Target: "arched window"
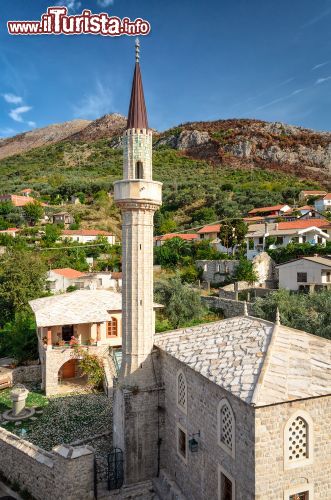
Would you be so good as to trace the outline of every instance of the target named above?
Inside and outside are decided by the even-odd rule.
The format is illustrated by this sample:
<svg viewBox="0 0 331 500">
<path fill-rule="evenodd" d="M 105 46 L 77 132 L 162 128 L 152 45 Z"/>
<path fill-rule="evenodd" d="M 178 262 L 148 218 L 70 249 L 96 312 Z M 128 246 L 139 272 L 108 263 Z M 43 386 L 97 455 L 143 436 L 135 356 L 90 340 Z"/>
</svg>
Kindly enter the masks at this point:
<svg viewBox="0 0 331 500">
<path fill-rule="evenodd" d="M 305 411 L 301 410 L 293 414 L 287 422 L 285 427 L 284 438 L 284 460 L 286 468 L 291 468 L 300 467 L 312 463 L 313 455 L 313 423 L 311 418 Z"/>
<path fill-rule="evenodd" d="M 228 453 L 234 458 L 235 456 L 235 420 L 233 411 L 229 403 L 226 399 L 222 399 L 218 406 L 218 441 L 220 446 Z"/>
<path fill-rule="evenodd" d="M 141 161 L 137 161 L 136 163 L 136 167 L 135 178 L 138 179 L 143 179 L 143 163 Z"/>
<path fill-rule="evenodd" d="M 186 378 L 182 370 L 179 370 L 177 374 L 177 405 L 182 411 L 186 413 L 187 411 L 187 385 Z"/>
</svg>

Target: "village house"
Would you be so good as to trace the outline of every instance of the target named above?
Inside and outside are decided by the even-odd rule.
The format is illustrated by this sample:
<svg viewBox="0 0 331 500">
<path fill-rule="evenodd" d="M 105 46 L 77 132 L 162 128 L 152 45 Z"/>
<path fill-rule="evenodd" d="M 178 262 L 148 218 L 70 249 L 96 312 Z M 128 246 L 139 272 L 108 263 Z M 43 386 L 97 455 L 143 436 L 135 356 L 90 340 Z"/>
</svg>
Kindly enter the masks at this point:
<svg viewBox="0 0 331 500">
<path fill-rule="evenodd" d="M 285 214 L 290 210 L 291 210 L 291 206 L 284 204 L 277 204 L 279 205 L 265 207 L 255 208 L 251 210 L 248 212 L 248 216 L 261 216 L 259 215 L 268 216 L 281 216 Z"/>
<path fill-rule="evenodd" d="M 324 246 L 331 236 L 327 232 L 331 225 L 326 221 L 322 219 L 313 220 L 315 221 L 298 219 L 294 221 L 260 225 L 253 225 L 249 226 L 249 230 L 246 236 L 247 249 L 246 254 L 248 259 L 251 260 L 257 255 L 267 249 L 268 238 L 272 240 L 268 248 L 286 247 L 289 243 L 309 243 L 313 245 L 319 244 Z"/>
<path fill-rule="evenodd" d="M 62 268 L 58 269 L 52 269 L 47 272 L 47 288 L 53 293 L 63 293 L 71 286 L 75 287 L 78 289 L 93 290 L 97 290 L 101 289 L 119 291 L 122 285 L 122 273 L 109 271 L 89 272 L 81 272 L 71 268 Z"/>
<path fill-rule="evenodd" d="M 18 228 L 6 228 L 8 229 L 0 230 L 0 234 L 5 234 L 14 237 L 20 232 L 20 229 Z"/>
<path fill-rule="evenodd" d="M 36 299 L 29 302 L 35 315 L 39 348 L 39 355 L 42 367 L 42 387 L 48 395 L 57 393 L 61 389 L 58 385 L 65 379 L 70 379 L 70 384 L 74 386 L 77 381 L 72 380 L 78 378 L 78 385 L 85 381 L 80 379 L 78 363 L 79 355 L 75 355 L 74 346 L 88 347 L 89 352 L 100 356 L 108 363 L 109 348 L 120 348 L 122 344 L 122 297 L 121 293 L 105 290 L 79 290 L 73 292 Z M 162 306 L 154 303 L 154 311 Z"/>
<path fill-rule="evenodd" d="M 39 201 L 36 199 L 26 195 L 20 196 L 22 195 L 7 194 L 3 194 L 5 195 L 0 195 L 0 203 L 3 202 L 11 202 L 15 207 L 19 208 L 23 208 L 26 204 L 35 202 Z M 44 203 L 39 203 L 44 207 L 48 205 Z"/>
<path fill-rule="evenodd" d="M 299 258 L 279 265 L 277 267 L 279 275 L 279 288 L 295 291 L 307 291 L 309 292 L 324 289 L 331 289 L 331 257 L 325 256 L 320 256 L 316 255 Z"/>
<path fill-rule="evenodd" d="M 23 197 L 24 196 L 30 197 L 33 192 L 34 191 L 30 188 L 26 188 L 22 190 L 21 189 L 20 193 Z"/>
<path fill-rule="evenodd" d="M 95 230 L 85 229 L 73 230 L 67 229 L 62 231 L 60 238 L 63 240 L 67 239 L 73 241 L 80 243 L 87 243 L 96 241 L 100 237 L 105 237 L 110 245 L 115 245 L 115 238 L 114 234 L 106 231 L 100 230 Z"/>
<path fill-rule="evenodd" d="M 322 212 L 331 211 L 331 193 L 327 193 L 326 195 L 319 199 L 314 202 L 315 209 L 320 212 Z"/>
<path fill-rule="evenodd" d="M 197 240 L 199 236 L 195 233 L 185 233 L 181 234 L 173 233 L 169 233 L 167 234 L 162 235 L 158 236 L 155 236 L 153 240 L 154 242 L 154 246 L 158 247 L 163 245 L 165 241 L 167 241 L 174 238 L 179 238 L 185 241 L 189 242 L 193 242 Z"/>
<path fill-rule="evenodd" d="M 51 217 L 51 222 L 54 224 L 63 224 L 64 226 L 64 228 L 68 228 L 69 226 L 75 222 L 73 216 L 67 212 L 60 212 L 53 214 Z"/>
<path fill-rule="evenodd" d="M 204 239 L 213 240 L 211 241 L 217 240 L 220 232 L 221 225 L 219 224 L 215 224 L 211 225 L 206 225 L 197 231 L 200 240 Z"/>
<path fill-rule="evenodd" d="M 299 193 L 299 201 L 303 202 L 308 199 L 311 198 L 318 197 L 322 197 L 326 195 L 327 193 L 327 191 L 321 190 L 304 190 Z"/>
</svg>

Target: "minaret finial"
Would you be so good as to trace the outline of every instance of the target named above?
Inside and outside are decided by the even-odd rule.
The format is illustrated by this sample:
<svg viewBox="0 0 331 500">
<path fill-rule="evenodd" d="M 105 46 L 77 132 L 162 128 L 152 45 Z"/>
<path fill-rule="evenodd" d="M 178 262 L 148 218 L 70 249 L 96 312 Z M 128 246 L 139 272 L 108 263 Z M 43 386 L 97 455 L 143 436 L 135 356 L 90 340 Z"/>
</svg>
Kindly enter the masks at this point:
<svg viewBox="0 0 331 500">
<path fill-rule="evenodd" d="M 279 309 L 277 306 L 276 313 L 276 319 L 275 323 L 276 325 L 280 325 L 280 314 Z"/>
<path fill-rule="evenodd" d="M 248 316 L 248 312 L 247 301 L 244 301 L 244 316 Z"/>
<path fill-rule="evenodd" d="M 136 60 L 137 63 L 139 63 L 140 57 L 140 42 L 138 36 L 135 41 Z"/>
</svg>

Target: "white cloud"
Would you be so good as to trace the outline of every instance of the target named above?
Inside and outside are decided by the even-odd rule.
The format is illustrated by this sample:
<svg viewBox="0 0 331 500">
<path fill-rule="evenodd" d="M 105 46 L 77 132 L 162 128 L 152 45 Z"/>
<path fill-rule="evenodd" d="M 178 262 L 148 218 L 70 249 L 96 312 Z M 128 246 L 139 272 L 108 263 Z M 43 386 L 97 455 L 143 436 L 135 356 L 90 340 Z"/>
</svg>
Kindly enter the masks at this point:
<svg viewBox="0 0 331 500">
<path fill-rule="evenodd" d="M 36 122 L 32 121 L 29 121 L 27 122 L 28 126 L 29 126 L 33 128 L 37 127 L 36 126 Z"/>
<path fill-rule="evenodd" d="M 320 78 L 316 80 L 315 84 L 318 85 L 331 80 L 331 76 L 327 76 L 329 77 Z"/>
<path fill-rule="evenodd" d="M 24 121 L 21 115 L 31 110 L 33 108 L 29 106 L 21 106 L 10 111 L 9 114 L 10 118 L 17 122 L 23 123 Z"/>
<path fill-rule="evenodd" d="M 293 96 L 298 94 L 304 91 L 304 89 L 300 88 L 295 90 L 290 94 Z"/>
<path fill-rule="evenodd" d="M 55 4 L 59 6 L 63 6 L 67 7 L 68 11 L 72 13 L 77 12 L 79 11 L 82 5 L 82 3 L 78 0 L 57 0 L 59 1 Z"/>
<path fill-rule="evenodd" d="M 313 25 L 324 19 L 326 17 L 330 15 L 331 14 L 331 10 L 329 7 L 328 9 L 322 12 L 318 15 L 312 18 L 300 27 L 303 28 L 305 28 Z"/>
<path fill-rule="evenodd" d="M 113 5 L 114 1 L 115 0 L 97 0 L 97 4 L 102 7 L 110 7 L 108 6 Z"/>
<path fill-rule="evenodd" d="M 2 95 L 4 99 L 7 103 L 15 104 L 19 104 L 22 103 L 23 100 L 22 97 L 9 93 L 4 93 L 6 94 L 2 94 Z"/>
<path fill-rule="evenodd" d="M 112 93 L 109 89 L 104 87 L 100 81 L 97 81 L 96 88 L 94 92 L 84 97 L 81 102 L 73 107 L 75 118 L 89 118 L 94 119 L 99 117 L 105 114 L 110 112 L 113 105 L 113 100 Z"/>
<path fill-rule="evenodd" d="M 320 63 L 315 65 L 312 69 L 312 71 L 316 70 L 323 67 L 329 63 L 329 61 L 325 61 L 327 62 Z"/>
</svg>

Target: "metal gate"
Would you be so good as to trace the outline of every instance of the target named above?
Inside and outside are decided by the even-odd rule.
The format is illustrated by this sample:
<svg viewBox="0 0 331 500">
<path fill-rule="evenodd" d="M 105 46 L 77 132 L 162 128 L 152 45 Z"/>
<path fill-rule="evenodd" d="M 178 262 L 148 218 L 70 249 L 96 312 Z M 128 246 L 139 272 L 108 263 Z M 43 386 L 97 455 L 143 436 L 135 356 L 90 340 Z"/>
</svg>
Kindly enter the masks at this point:
<svg viewBox="0 0 331 500">
<path fill-rule="evenodd" d="M 108 490 L 120 489 L 123 484 L 124 479 L 123 464 L 123 451 L 119 448 L 113 448 L 111 452 L 108 455 Z"/>
</svg>

